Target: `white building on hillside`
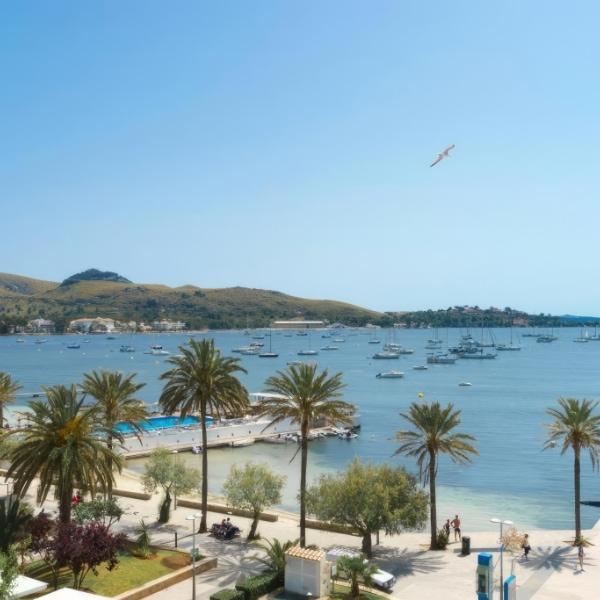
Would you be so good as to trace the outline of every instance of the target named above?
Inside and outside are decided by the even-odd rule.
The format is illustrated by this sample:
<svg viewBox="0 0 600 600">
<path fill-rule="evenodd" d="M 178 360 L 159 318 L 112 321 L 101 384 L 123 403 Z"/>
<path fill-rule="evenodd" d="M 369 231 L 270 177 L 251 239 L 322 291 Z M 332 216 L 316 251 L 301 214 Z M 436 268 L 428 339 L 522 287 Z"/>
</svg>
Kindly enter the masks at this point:
<svg viewBox="0 0 600 600">
<path fill-rule="evenodd" d="M 87 318 L 77 319 L 70 322 L 69 326 L 71 330 L 88 332 L 91 331 L 101 331 L 112 332 L 115 328 L 114 320 L 110 319 L 97 317 L 98 318 Z"/>
</svg>

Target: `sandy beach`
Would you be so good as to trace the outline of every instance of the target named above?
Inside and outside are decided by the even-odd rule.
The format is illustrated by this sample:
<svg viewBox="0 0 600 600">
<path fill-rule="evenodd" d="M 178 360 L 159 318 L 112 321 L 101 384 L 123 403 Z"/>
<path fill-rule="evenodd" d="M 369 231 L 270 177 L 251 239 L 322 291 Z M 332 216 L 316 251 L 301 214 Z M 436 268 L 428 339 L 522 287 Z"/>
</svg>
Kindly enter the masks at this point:
<svg viewBox="0 0 600 600">
<path fill-rule="evenodd" d="M 380 536 L 380 544 L 373 547 L 373 559 L 383 570 L 393 573 L 398 579 L 389 598 L 427 600 L 441 593 L 446 600 L 461 600 L 475 596 L 475 575 L 477 556 L 480 552 L 491 552 L 495 566 L 494 576 L 497 586 L 500 579 L 499 554 L 499 531 L 470 531 L 468 518 L 461 515 L 463 535 L 470 538 L 471 555 L 463 556 L 461 542 L 455 542 L 451 532 L 451 542 L 445 551 L 432 552 L 426 550 L 429 536 L 426 531 L 405 533 L 392 537 Z M 517 599 L 522 600 L 582 600 L 596 597 L 600 588 L 600 574 L 597 557 L 600 544 L 600 523 L 583 534 L 593 545 L 586 549 L 585 572 L 574 571 L 578 551 L 565 542 L 574 538 L 573 530 L 518 530 L 530 536 L 531 550 L 528 561 L 521 559 L 521 551 L 504 552 L 503 570 L 505 578 L 514 572 L 517 583 Z M 236 582 L 261 569 L 255 562 L 241 560 L 257 550 L 242 537 L 231 542 L 220 541 L 207 534 L 195 535 L 196 545 L 207 555 L 218 556 L 219 568 L 196 577 L 197 598 L 205 598 L 218 589 L 234 586 Z M 181 548 L 192 548 L 191 522 L 185 519 L 196 510 L 180 506 L 173 511 L 170 523 L 162 525 L 156 523 L 159 498 L 157 493 L 150 501 L 122 497 L 119 502 L 128 512 L 115 529 L 131 534 L 142 519 L 152 524 L 153 542 L 173 545 L 176 533 Z M 260 521 L 259 530 L 263 538 L 285 541 L 299 537 L 298 516 L 278 511 L 278 522 Z M 360 549 L 360 537 L 307 529 L 307 542 L 325 548 L 340 546 Z M 191 579 L 148 597 L 153 600 L 192 599 Z M 117 488 L 137 492 L 142 491 L 138 476 L 126 470 L 117 477 Z M 250 524 L 249 518 L 232 517 L 233 522 L 247 532 Z M 216 512 L 208 514 L 208 524 L 220 521 L 224 514 Z M 49 500 L 44 505 L 46 510 L 56 509 L 56 502 Z M 223 499 L 212 493 L 210 503 L 221 503 Z M 34 505 L 34 497 L 30 490 L 26 500 Z M 199 500 L 199 495 L 184 498 Z M 495 597 L 500 598 L 498 588 Z"/>
</svg>

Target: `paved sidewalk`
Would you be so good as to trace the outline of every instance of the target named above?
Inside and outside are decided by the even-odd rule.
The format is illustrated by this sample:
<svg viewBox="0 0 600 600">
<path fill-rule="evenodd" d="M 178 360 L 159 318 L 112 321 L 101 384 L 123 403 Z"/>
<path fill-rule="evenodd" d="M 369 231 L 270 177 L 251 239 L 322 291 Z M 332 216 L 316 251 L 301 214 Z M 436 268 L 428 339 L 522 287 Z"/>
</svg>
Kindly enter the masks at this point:
<svg viewBox="0 0 600 600">
<path fill-rule="evenodd" d="M 493 553 L 495 566 L 494 577 L 498 585 L 500 574 L 498 544 L 499 532 L 470 533 L 468 520 L 463 519 L 463 530 L 471 539 L 471 555 L 461 556 L 461 542 L 452 542 L 446 551 L 432 552 L 425 550 L 429 535 L 425 532 L 408 533 L 388 538 L 382 535 L 380 545 L 373 548 L 374 560 L 383 570 L 393 573 L 398 580 L 390 597 L 405 600 L 428 600 L 438 597 L 448 600 L 475 599 L 475 574 L 478 552 Z M 532 547 L 528 561 L 504 552 L 504 577 L 514 572 L 517 578 L 517 600 L 589 600 L 600 596 L 600 569 L 598 558 L 600 551 L 600 522 L 593 529 L 583 533 L 595 545 L 586 549 L 585 572 L 574 572 L 573 567 L 577 559 L 577 550 L 563 542 L 573 538 L 573 531 L 528 530 Z M 216 590 L 234 586 L 239 581 L 263 568 L 255 561 L 242 561 L 257 550 L 243 538 L 225 542 L 204 534 L 195 534 L 195 542 L 203 554 L 218 557 L 219 568 L 196 576 L 196 594 L 198 600 L 206 599 Z M 181 507 L 173 511 L 171 522 L 165 525 L 156 524 L 159 496 L 155 495 L 150 501 L 121 498 L 120 503 L 129 513 L 114 529 L 132 535 L 142 518 L 152 526 L 153 543 L 173 543 L 177 531 L 180 548 L 192 548 L 192 522 L 185 518 L 197 511 Z M 278 522 L 260 522 L 259 531 L 263 538 L 285 541 L 299 537 L 298 522 L 291 515 L 282 514 Z M 307 534 L 307 543 L 314 543 L 323 548 L 342 546 L 360 549 L 360 537 L 310 530 Z M 189 579 L 150 596 L 150 600 L 192 600 L 192 580 Z M 136 476 L 126 473 L 118 478 L 118 487 L 140 491 Z M 247 532 L 250 524 L 249 519 L 232 517 L 233 522 Z M 220 513 L 209 513 L 208 524 L 220 521 L 224 515 Z M 48 500 L 45 510 L 54 510 L 57 503 Z M 26 500 L 35 505 L 33 493 Z M 500 597 L 496 588 L 495 599 Z"/>
</svg>

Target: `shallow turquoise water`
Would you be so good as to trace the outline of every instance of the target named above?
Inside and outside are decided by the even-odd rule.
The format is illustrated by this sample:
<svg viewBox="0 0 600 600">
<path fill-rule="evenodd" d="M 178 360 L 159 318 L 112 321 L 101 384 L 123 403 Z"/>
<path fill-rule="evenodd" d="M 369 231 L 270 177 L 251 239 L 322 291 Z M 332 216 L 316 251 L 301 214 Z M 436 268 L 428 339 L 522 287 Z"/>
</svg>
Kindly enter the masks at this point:
<svg viewBox="0 0 600 600">
<path fill-rule="evenodd" d="M 364 460 L 391 461 L 414 470 L 414 462 L 403 457 L 391 458 L 396 446 L 390 439 L 398 429 L 408 428 L 398 413 L 406 410 L 421 392 L 426 400 L 453 402 L 462 412 L 462 431 L 476 436 L 479 455 L 470 466 L 460 467 L 443 457 L 438 470 L 439 516 L 452 517 L 457 511 L 472 529 L 484 529 L 492 516 L 509 519 L 529 527 L 556 529 L 573 527 L 573 454 L 560 455 L 559 450 L 543 452 L 545 410 L 561 396 L 596 398 L 600 389 L 600 342 L 572 343 L 581 330 L 569 328 L 554 332 L 561 338 L 552 344 L 537 344 L 534 338 L 521 338 L 522 351 L 501 353 L 495 361 L 459 361 L 454 365 L 430 365 L 428 371 L 414 371 L 411 367 L 426 363 L 426 342 L 434 333 L 430 330 L 396 331 L 397 341 L 416 352 L 393 361 L 378 361 L 371 358 L 380 347 L 369 343 L 370 336 L 356 332 L 344 332 L 345 343 L 335 343 L 339 350 L 322 352 L 314 358 L 321 367 L 344 374 L 346 400 L 360 406 L 362 433 L 356 440 L 325 439 L 311 443 L 309 454 L 309 476 L 340 470 L 356 455 Z M 0 338 L 0 369 L 10 372 L 29 392 L 38 392 L 41 384 L 80 382 L 82 373 L 101 367 L 139 373 L 135 379 L 148 383 L 139 394 L 154 409 L 163 384 L 157 377 L 169 368 L 164 358 L 141 353 L 153 342 L 151 336 L 122 336 L 138 350 L 133 354 L 119 353 L 120 337 L 114 340 L 94 336 L 78 350 L 65 349 L 74 337 L 49 335 L 47 344 L 16 344 L 16 337 Z M 283 508 L 295 510 L 299 460 L 289 463 L 295 447 L 259 444 L 242 449 L 210 450 L 209 485 L 217 493 L 233 461 L 268 460 L 274 469 L 289 475 Z M 296 352 L 308 346 L 307 338 L 273 333 L 272 348 L 281 355 L 275 359 L 263 359 L 256 356 L 240 356 L 249 373 L 240 377 L 250 392 L 260 391 L 266 378 L 286 366 L 287 361 L 300 359 Z M 598 473 L 594 473 L 586 456 L 582 463 L 582 499 L 599 499 Z M 210 334 L 225 354 L 252 340 L 240 333 L 227 332 Z M 162 334 L 155 341 L 174 354 L 187 336 Z M 582 506 L 583 527 L 592 527 L 600 515 L 597 508 Z M 375 374 L 390 369 L 405 371 L 405 379 L 377 379 Z M 314 331 L 310 341 L 312 349 L 334 343 Z M 509 343 L 509 330 L 493 331 L 499 342 Z M 458 343 L 459 330 L 448 331 L 449 345 Z M 463 380 L 472 383 L 472 387 L 458 387 Z M 383 345 L 387 334 L 378 333 Z M 190 453 L 189 460 L 200 460 Z"/>
</svg>

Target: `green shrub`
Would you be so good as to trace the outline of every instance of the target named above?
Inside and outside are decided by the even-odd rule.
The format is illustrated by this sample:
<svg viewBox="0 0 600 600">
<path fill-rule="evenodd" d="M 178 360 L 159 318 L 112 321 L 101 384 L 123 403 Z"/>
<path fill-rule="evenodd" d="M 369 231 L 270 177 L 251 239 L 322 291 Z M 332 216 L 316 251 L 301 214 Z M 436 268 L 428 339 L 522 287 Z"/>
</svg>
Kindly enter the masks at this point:
<svg viewBox="0 0 600 600">
<path fill-rule="evenodd" d="M 437 537 L 437 546 L 439 550 L 445 550 L 449 542 L 449 536 L 447 532 L 443 528 L 438 530 Z"/>
<path fill-rule="evenodd" d="M 244 592 L 234 589 L 224 589 L 217 592 L 210 596 L 210 600 L 244 600 Z"/>
<path fill-rule="evenodd" d="M 236 590 L 242 591 L 244 594 L 244 600 L 254 600 L 282 586 L 283 582 L 281 575 L 277 572 L 271 571 L 263 571 L 257 575 L 247 578 L 239 583 L 235 586 Z"/>
</svg>

